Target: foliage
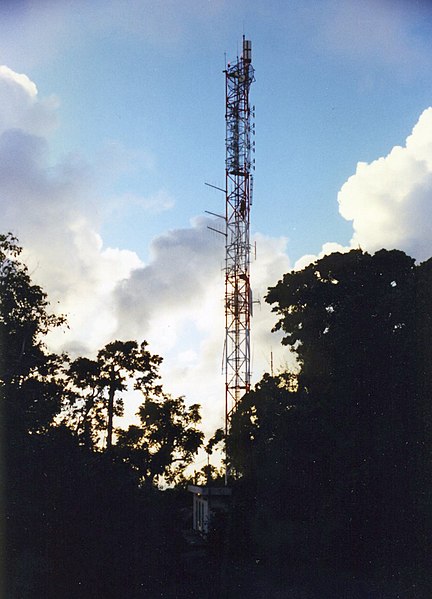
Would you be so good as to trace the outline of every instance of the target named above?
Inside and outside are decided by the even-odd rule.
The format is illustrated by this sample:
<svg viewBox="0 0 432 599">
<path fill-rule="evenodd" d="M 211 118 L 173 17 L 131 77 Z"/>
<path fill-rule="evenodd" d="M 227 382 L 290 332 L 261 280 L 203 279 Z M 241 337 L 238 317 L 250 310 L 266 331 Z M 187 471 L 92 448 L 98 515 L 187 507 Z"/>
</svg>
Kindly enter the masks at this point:
<svg viewBox="0 0 432 599">
<path fill-rule="evenodd" d="M 123 415 L 123 400 L 120 394 L 131 387 L 146 394 L 152 391 L 159 392 L 161 387 L 156 383 L 159 377 L 158 367 L 162 360 L 159 356 L 151 354 L 147 349 L 147 342 L 143 341 L 140 345 L 135 341 L 117 341 L 108 344 L 99 351 L 95 360 L 79 357 L 71 363 L 67 372 L 69 392 L 66 422 L 74 428 L 82 443 L 90 447 L 96 447 L 101 444 L 101 434 L 105 433 L 106 449 L 111 449 L 113 441 L 113 417 Z"/>
<path fill-rule="evenodd" d="M 278 428 L 285 423 L 285 415 L 295 405 L 297 396 L 291 383 L 293 376 L 285 374 L 281 374 L 275 377 L 265 374 L 262 380 L 258 383 L 253 391 L 245 395 L 232 417 L 232 423 L 231 434 L 228 438 L 228 452 L 232 459 L 232 471 L 242 476 L 256 477 L 260 471 L 268 478 L 272 478 L 271 465 L 275 451 L 274 444 L 284 438 Z"/>
<path fill-rule="evenodd" d="M 52 315 L 48 311 L 48 301 L 46 295 L 40 287 L 32 283 L 27 268 L 19 259 L 22 250 L 16 238 L 8 234 L 0 236 L 0 380 L 7 431 L 12 427 L 16 434 L 25 430 L 36 431 L 46 430 L 60 410 L 62 397 L 62 389 L 58 382 L 58 375 L 63 362 L 63 356 L 48 354 L 43 343 L 43 336 L 50 330 L 65 323 L 64 317 Z"/>
<path fill-rule="evenodd" d="M 146 342 L 114 341 L 99 351 L 95 359 L 80 357 L 72 361 L 67 356 L 50 354 L 44 344 L 44 334 L 63 323 L 65 318 L 50 315 L 45 292 L 32 282 L 26 267 L 19 260 L 21 249 L 13 235 L 1 235 L 0 240 L 0 433 L 3 481 L 1 501 L 5 518 L 5 574 L 2 589 L 7 597 L 82 597 L 159 596 L 176 583 L 174 570 L 181 541 L 174 496 L 159 491 L 150 484 L 161 473 L 173 478 L 193 456 L 203 437 L 197 427 L 200 419 L 198 406 L 186 407 L 183 398 L 174 399 L 162 393 L 158 370 L 161 358 L 148 352 Z M 100 452 L 101 434 L 106 432 L 108 449 L 114 443 L 113 418 L 122 411 L 122 394 L 132 387 L 146 397 L 141 412 L 142 430 L 139 436 L 144 456 L 151 454 L 147 486 L 142 486 L 133 458 L 141 460 L 139 447 L 134 447 L 133 455 L 115 450 Z"/>
<path fill-rule="evenodd" d="M 208 553 L 214 581 L 229 567 L 238 574 L 228 583 L 237 597 L 239 588 L 252 589 L 259 570 L 278 574 L 322 568 L 390 579 L 409 573 L 414 581 L 406 596 L 430 597 L 418 571 L 428 572 L 432 525 L 432 406 L 432 259 L 420 265 L 401 252 L 383 250 L 371 256 L 358 250 L 325 257 L 300 272 L 289 273 L 269 291 L 268 299 L 279 319 L 275 327 L 285 333 L 284 343 L 298 356 L 299 374 L 267 375 L 242 399 L 233 415 L 229 439 L 219 430 L 204 448 L 208 455 L 221 443 L 226 441 L 233 474 L 233 511 L 211 538 L 218 546 Z M 160 357 L 149 353 L 146 342 L 114 341 L 100 350 L 95 359 L 50 355 L 43 343 L 44 334 L 65 321 L 49 313 L 46 293 L 32 282 L 26 267 L 19 260 L 21 249 L 12 234 L 0 236 L 0 396 L 5 432 L 5 502 L 8 582 L 5 596 L 19 597 L 179 596 L 179 589 L 190 591 L 187 576 L 192 571 L 181 558 L 180 524 L 175 507 L 187 501 L 178 489 L 162 493 L 155 486 L 162 478 L 169 483 L 184 482 L 184 471 L 202 444 L 199 407 L 164 392 L 159 379 Z M 143 394 L 138 423 L 114 434 L 114 418 L 121 413 L 124 393 L 132 387 Z M 209 463 L 201 481 L 219 475 Z M 195 596 L 201 596 L 209 581 L 203 578 Z M 108 451 L 99 451 L 104 434 Z"/>
<path fill-rule="evenodd" d="M 210 455 L 219 444 L 225 443 L 225 433 L 223 429 L 219 428 L 220 429 L 216 429 L 215 433 L 213 435 L 209 440 L 205 448 L 206 453 Z"/>
<path fill-rule="evenodd" d="M 316 380 L 322 394 L 324 385 L 331 386 L 333 382 L 351 387 L 354 378 L 360 373 L 365 388 L 371 382 L 368 377 L 378 374 L 376 369 L 371 369 L 369 364 L 385 363 L 385 369 L 409 359 L 411 340 L 415 331 L 414 322 L 415 303 L 414 299 L 416 271 L 413 259 L 398 251 L 381 251 L 372 256 L 358 249 L 345 254 L 331 254 L 312 264 L 300 272 L 289 273 L 274 287 L 269 290 L 267 302 L 277 305 L 272 309 L 281 317 L 274 329 L 282 329 L 285 333 L 284 343 L 297 353 L 301 367 L 300 385 L 312 391 Z M 387 383 L 392 376 L 386 376 Z"/>
<path fill-rule="evenodd" d="M 430 354 L 432 289 L 431 260 L 417 267 L 413 259 L 398 251 L 381 251 L 371 255 L 355 250 L 348 253 L 326 256 L 299 272 L 288 273 L 269 292 L 267 299 L 279 317 L 276 327 L 285 333 L 284 343 L 297 354 L 300 368 L 295 384 L 284 388 L 279 381 L 266 375 L 256 388 L 243 399 L 233 419 L 231 450 L 232 460 L 240 476 L 238 506 L 240 520 L 247 504 L 246 497 L 257 497 L 245 520 L 256 551 L 264 556 L 283 556 L 292 563 L 307 561 L 347 568 L 386 573 L 424 559 L 431 547 L 424 532 L 420 539 L 416 531 L 431 530 L 430 512 L 426 507 L 431 499 L 431 467 Z"/>
<path fill-rule="evenodd" d="M 152 484 L 161 476 L 168 482 L 173 482 L 179 479 L 185 469 L 192 461 L 202 443 L 203 433 L 196 428 L 201 419 L 197 403 L 187 407 L 183 397 L 174 398 L 163 393 L 147 398 L 139 409 L 138 414 L 141 425 L 130 425 L 127 430 L 118 430 L 117 453 L 131 465 L 145 483 Z"/>
<path fill-rule="evenodd" d="M 159 596 L 164 583 L 173 578 L 173 566 L 179 540 L 175 510 L 163 493 L 150 488 L 140 489 L 126 464 L 113 460 L 108 453 L 96 453 L 78 444 L 77 440 L 67 428 L 60 427 L 50 430 L 49 434 L 28 436 L 20 448 L 9 456 L 10 475 L 6 508 L 7 536 L 6 570 L 8 575 L 5 597 L 28 597 L 42 599 L 103 597 L 107 599 L 117 599 L 125 595 L 132 598 Z"/>
</svg>

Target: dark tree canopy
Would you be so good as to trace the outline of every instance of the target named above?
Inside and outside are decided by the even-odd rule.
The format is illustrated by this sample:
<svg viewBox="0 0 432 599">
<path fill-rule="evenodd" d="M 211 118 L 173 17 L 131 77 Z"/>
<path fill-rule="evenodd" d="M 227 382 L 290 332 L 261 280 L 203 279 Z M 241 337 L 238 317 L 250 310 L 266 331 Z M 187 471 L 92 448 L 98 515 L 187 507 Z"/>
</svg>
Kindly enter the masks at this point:
<svg viewBox="0 0 432 599">
<path fill-rule="evenodd" d="M 69 400 L 65 416 L 67 423 L 74 428 L 82 443 L 92 447 L 100 446 L 102 442 L 109 451 L 113 447 L 114 416 L 123 416 L 123 400 L 122 393 L 132 388 L 145 394 L 160 392 L 158 367 L 162 361 L 160 357 L 149 352 L 145 341 L 139 345 L 136 341 L 116 341 L 107 344 L 99 351 L 95 360 L 79 357 L 71 363 L 67 372 L 69 391 Z"/>
<path fill-rule="evenodd" d="M 220 579 L 225 581 L 225 597 L 272 595 L 281 596 L 298 572 L 326 571 L 335 582 L 331 594 L 320 583 L 316 594 L 303 588 L 297 596 L 338 597 L 341 571 L 352 579 L 382 581 L 383 597 L 402 596 L 429 599 L 432 589 L 426 581 L 432 547 L 432 409 L 432 259 L 419 265 L 402 252 L 381 250 L 372 256 L 359 250 L 327 256 L 299 272 L 288 273 L 267 293 L 287 345 L 298 357 L 298 372 L 266 376 L 238 403 L 227 440 L 221 430 L 205 446 L 208 456 L 221 441 L 226 441 L 233 481 L 232 512 L 211 529 L 208 551 L 200 564 L 187 565 L 191 555 L 181 539 L 184 509 L 191 501 L 181 493 L 185 470 L 203 444 L 199 407 L 164 392 L 159 377 L 160 357 L 150 353 L 146 342 L 112 341 L 91 358 L 49 354 L 43 336 L 65 320 L 50 313 L 46 293 L 33 283 L 20 257 L 21 249 L 12 234 L 0 236 L 0 424 L 4 422 L 6 555 L 5 597 L 53 598 L 191 596 L 218 596 Z M 124 430 L 114 427 L 130 388 L 142 394 L 137 423 Z M 201 474 L 201 482 L 208 485 L 219 474 L 208 464 Z M 179 485 L 172 493 L 156 488 L 160 480 Z M 387 591 L 398 578 L 404 582 L 393 595 Z M 365 596 L 348 592 L 343 596 Z"/>
<path fill-rule="evenodd" d="M 118 439 L 117 451 L 134 469 L 145 483 L 153 483 L 160 477 L 171 483 L 181 478 L 185 469 L 192 461 L 199 448 L 202 444 L 204 435 L 197 427 L 201 420 L 199 406 L 195 404 L 187 407 L 183 397 L 175 398 L 162 393 L 157 396 L 147 397 L 139 409 L 140 426 L 132 425 L 126 430 L 117 430 Z"/>
<path fill-rule="evenodd" d="M 363 378 L 372 373 L 371 365 L 377 366 L 376 360 L 385 361 L 386 367 L 397 366 L 408 359 L 415 328 L 415 304 L 416 268 L 413 260 L 402 252 L 381 250 L 372 256 L 358 249 L 345 254 L 331 254 L 312 264 L 302 271 L 289 273 L 274 287 L 270 288 L 266 301 L 275 305 L 273 309 L 280 317 L 275 329 L 282 329 L 285 334 L 283 342 L 297 353 L 301 367 L 300 380 L 309 388 L 317 380 L 322 394 L 324 384 L 330 384 L 334 380 L 348 379 L 361 373 Z"/>
<path fill-rule="evenodd" d="M 39 431 L 49 426 L 61 409 L 62 390 L 57 381 L 57 375 L 64 358 L 47 352 L 43 342 L 44 335 L 50 330 L 63 324 L 64 318 L 50 314 L 48 310 L 49 305 L 46 294 L 39 286 L 32 283 L 27 268 L 19 259 L 22 250 L 16 238 L 9 234 L 0 236 L 0 382 L 4 405 L 4 412 L 7 429 Z"/>
<path fill-rule="evenodd" d="M 152 483 L 160 474 L 171 480 L 179 475 L 195 454 L 202 441 L 202 434 L 198 429 L 200 418 L 198 405 L 187 407 L 183 398 L 172 398 L 162 391 L 158 368 L 162 358 L 149 352 L 146 342 L 113 341 L 100 350 L 95 359 L 80 357 L 72 361 L 68 356 L 50 354 L 43 342 L 48 331 L 63 324 L 64 318 L 51 315 L 46 293 L 32 282 L 26 267 L 20 260 L 21 249 L 13 235 L 0 235 L 0 441 L 2 481 L 0 503 L 4 509 L 4 534 L 0 539 L 1 561 L 4 568 L 0 576 L 1 597 L 64 598 L 160 596 L 167 587 L 177 586 L 174 566 L 177 562 L 181 528 L 173 502 L 175 496 L 160 492 Z M 127 431 L 119 432 L 120 445 L 116 445 L 114 417 L 122 413 L 123 403 L 128 389 L 140 392 L 144 399 L 135 443 L 123 443 L 124 438 L 132 436 Z M 147 479 L 148 485 L 141 485 L 142 477 Z"/>
<path fill-rule="evenodd" d="M 373 255 L 354 249 L 350 253 L 326 256 L 301 271 L 288 273 L 269 292 L 267 297 L 279 319 L 275 327 L 286 333 L 283 341 L 298 357 L 299 369 L 295 386 L 284 387 L 279 377 L 265 377 L 241 402 L 233 420 L 231 444 L 232 459 L 240 476 L 241 486 L 257 496 L 253 521 L 262 525 L 253 539 L 259 552 L 288 556 L 292 559 L 330 561 L 346 567 L 386 571 L 392 567 L 419 564 L 431 548 L 424 531 L 431 530 L 431 513 L 427 507 L 432 499 L 431 453 L 431 366 L 432 260 L 420 265 L 402 252 L 382 250 Z"/>
</svg>

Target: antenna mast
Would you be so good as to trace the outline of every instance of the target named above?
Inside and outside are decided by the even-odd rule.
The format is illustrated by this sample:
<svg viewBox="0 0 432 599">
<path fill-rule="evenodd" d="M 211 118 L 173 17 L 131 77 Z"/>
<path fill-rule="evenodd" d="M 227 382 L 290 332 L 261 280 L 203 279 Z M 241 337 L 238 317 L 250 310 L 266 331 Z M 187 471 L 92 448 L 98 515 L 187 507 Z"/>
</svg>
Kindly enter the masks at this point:
<svg viewBox="0 0 432 599">
<path fill-rule="evenodd" d="M 252 308 L 252 297 L 250 283 L 250 209 L 252 202 L 252 191 L 253 183 L 251 153 L 251 110 L 249 102 L 249 90 L 254 78 L 254 70 L 251 63 L 251 42 L 243 37 L 243 55 L 232 65 L 228 64 L 225 71 L 226 89 L 226 244 L 225 279 L 225 324 L 226 330 L 225 353 L 226 394 L 225 407 L 225 433 L 229 432 L 232 415 L 240 398 L 250 389 L 250 323 Z"/>
</svg>

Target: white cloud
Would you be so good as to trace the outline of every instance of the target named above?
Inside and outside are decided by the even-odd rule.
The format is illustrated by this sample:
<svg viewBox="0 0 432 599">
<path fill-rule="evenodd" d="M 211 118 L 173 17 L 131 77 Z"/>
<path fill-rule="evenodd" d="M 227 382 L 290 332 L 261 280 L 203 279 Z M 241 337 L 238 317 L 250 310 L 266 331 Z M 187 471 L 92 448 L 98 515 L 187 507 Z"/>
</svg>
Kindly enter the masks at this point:
<svg viewBox="0 0 432 599">
<path fill-rule="evenodd" d="M 396 146 L 387 155 L 376 160 L 369 164 L 358 163 L 356 173 L 348 179 L 339 192 L 338 198 L 340 214 L 346 219 L 353 222 L 354 234 L 351 241 L 351 247 L 361 247 L 369 251 L 374 251 L 382 247 L 402 249 L 418 260 L 426 259 L 432 255 L 432 108 L 428 108 L 421 115 L 404 147 Z"/>
<path fill-rule="evenodd" d="M 118 334 L 128 337 L 146 337 L 152 350 L 164 357 L 162 373 L 168 389 L 177 394 L 184 394 L 188 400 L 203 404 L 204 427 L 207 433 L 223 425 L 224 411 L 224 378 L 222 374 L 224 337 L 225 331 L 223 298 L 224 294 L 223 260 L 224 256 L 223 239 L 214 236 L 207 228 L 208 224 L 215 225 L 209 218 L 199 218 L 194 220 L 190 228 L 172 231 L 155 239 L 151 247 L 151 260 L 147 265 L 135 271 L 119 285 L 116 293 L 118 310 Z M 289 268 L 285 239 L 274 239 L 256 235 L 257 257 L 251 268 L 255 299 L 261 302 L 255 306 L 252 322 L 252 361 L 253 381 L 257 381 L 265 371 L 270 371 L 271 352 L 276 370 L 285 365 L 287 350 L 281 347 L 280 338 L 270 332 L 276 319 L 269 306 L 264 300 L 268 287 L 276 282 Z"/>
<path fill-rule="evenodd" d="M 287 349 L 281 345 L 282 334 L 271 332 L 277 320 L 272 308 L 265 300 L 269 287 L 276 285 L 283 275 L 292 268 L 290 261 L 287 255 L 287 238 L 273 238 L 259 234 L 254 237 L 257 249 L 256 260 L 251 263 L 251 279 L 255 303 L 253 307 L 253 317 L 251 322 L 252 356 L 252 383 L 257 382 L 265 372 L 270 372 L 272 363 L 274 374 L 287 366 L 287 362 L 293 367 L 293 361 Z"/>
<path fill-rule="evenodd" d="M 50 339 L 57 347 L 70 345 L 82 351 L 94 349 L 110 340 L 110 334 L 116 329 L 115 312 L 110 296 L 118 281 L 128 276 L 133 269 L 141 265 L 139 258 L 132 251 L 104 248 L 98 232 L 100 218 L 91 169 L 75 156 L 68 156 L 60 163 L 53 165 L 49 162 L 49 147 L 46 139 L 42 136 L 56 120 L 54 106 L 47 107 L 45 100 L 39 98 L 35 84 L 26 75 L 19 75 L 5 67 L 0 72 L 0 90 L 2 106 L 2 120 L 0 134 L 0 203 L 3 231 L 11 230 L 25 247 L 25 256 L 34 280 L 43 286 L 54 306 L 60 301 L 59 310 L 68 314 L 70 330 L 62 334 L 56 333 Z"/>
<path fill-rule="evenodd" d="M 35 99 L 37 95 L 37 88 L 34 82 L 30 80 L 28 76 L 24 74 L 20 74 L 15 72 L 11 69 L 4 65 L 0 65 L 0 77 L 3 81 L 7 81 L 11 82 L 13 86 L 17 85 L 18 87 L 22 88 L 27 95 L 31 98 Z"/>
<path fill-rule="evenodd" d="M 119 326 L 123 332 L 130 336 L 136 336 L 139 329 L 148 330 L 159 312 L 188 315 L 194 314 L 202 302 L 202 298 L 214 277 L 220 277 L 220 269 L 222 258 L 222 245 L 214 242 L 206 227 L 208 219 L 200 218 L 195 220 L 190 228 L 170 231 L 153 240 L 150 247 L 150 262 L 142 268 L 136 270 L 118 288 L 116 297 L 119 314 Z"/>
<path fill-rule="evenodd" d="M 17 73 L 5 65 L 0 65 L 0 133 L 12 128 L 18 128 L 32 134 L 45 134 L 54 128 L 57 124 L 56 110 L 58 106 L 58 101 L 56 97 L 52 96 L 43 99 L 39 98 L 36 84 L 26 75 Z"/>
<path fill-rule="evenodd" d="M 386 156 L 377 159 L 371 163 L 359 162 L 355 173 L 344 184 L 338 194 L 339 212 L 344 219 L 352 222 L 354 232 L 348 247 L 334 242 L 325 243 L 318 255 L 308 254 L 298 259 L 294 266 L 294 270 L 300 270 L 312 262 L 332 252 L 346 252 L 353 248 L 359 248 L 372 253 L 382 248 L 402 250 L 419 261 L 432 257 L 432 107 L 423 111 L 413 129 L 411 134 L 407 137 L 405 146 L 394 146 Z"/>
</svg>

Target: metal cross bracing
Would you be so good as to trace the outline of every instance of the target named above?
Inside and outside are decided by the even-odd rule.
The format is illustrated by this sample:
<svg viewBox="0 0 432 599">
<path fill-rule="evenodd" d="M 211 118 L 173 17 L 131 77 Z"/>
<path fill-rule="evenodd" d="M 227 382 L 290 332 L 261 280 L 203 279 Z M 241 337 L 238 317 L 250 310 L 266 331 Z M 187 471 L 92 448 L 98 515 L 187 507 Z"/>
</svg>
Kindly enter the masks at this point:
<svg viewBox="0 0 432 599">
<path fill-rule="evenodd" d="M 252 303 L 250 281 L 250 209 L 252 201 L 251 124 L 251 110 L 249 100 L 249 91 L 254 78 L 254 70 L 251 64 L 251 41 L 243 39 L 243 55 L 232 65 L 228 64 L 225 72 L 226 82 L 226 245 L 225 282 L 225 324 L 226 328 L 225 357 L 226 388 L 225 421 L 226 433 L 228 433 L 232 414 L 240 397 L 250 389 L 250 324 Z"/>
</svg>

